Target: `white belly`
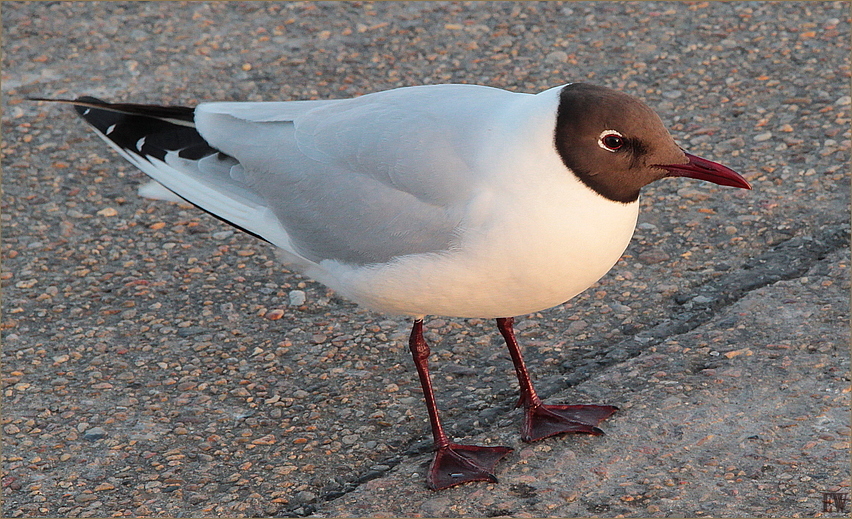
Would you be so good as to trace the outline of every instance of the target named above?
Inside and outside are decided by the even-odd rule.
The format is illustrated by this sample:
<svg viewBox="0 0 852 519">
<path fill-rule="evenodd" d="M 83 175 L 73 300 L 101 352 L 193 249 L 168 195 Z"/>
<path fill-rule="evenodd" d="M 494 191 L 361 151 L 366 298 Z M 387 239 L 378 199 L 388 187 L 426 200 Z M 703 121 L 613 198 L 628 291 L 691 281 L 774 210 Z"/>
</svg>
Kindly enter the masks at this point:
<svg viewBox="0 0 852 519">
<path fill-rule="evenodd" d="M 511 200 L 485 194 L 471 212 L 456 249 L 445 252 L 412 255 L 401 257 L 388 264 L 359 267 L 326 260 L 305 273 L 355 301 L 379 312 L 413 316 L 436 315 L 455 317 L 497 318 L 528 314 L 561 304 L 586 289 L 606 273 L 620 257 L 632 236 L 638 213 L 638 202 L 623 204 L 610 201 L 573 182 L 560 186 L 549 186 L 547 194 L 529 192 L 526 198 L 515 193 Z"/>
</svg>

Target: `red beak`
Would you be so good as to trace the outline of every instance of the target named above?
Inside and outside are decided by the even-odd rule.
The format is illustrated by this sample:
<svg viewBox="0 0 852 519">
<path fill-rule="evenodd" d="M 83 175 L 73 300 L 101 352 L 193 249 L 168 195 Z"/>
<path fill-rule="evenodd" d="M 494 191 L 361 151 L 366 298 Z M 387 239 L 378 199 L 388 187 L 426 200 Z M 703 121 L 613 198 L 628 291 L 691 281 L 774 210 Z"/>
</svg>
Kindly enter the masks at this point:
<svg viewBox="0 0 852 519">
<path fill-rule="evenodd" d="M 688 177 L 711 182 L 719 185 L 751 189 L 749 182 L 736 172 L 722 165 L 688 153 L 685 153 L 689 162 L 685 164 L 659 165 L 657 166 L 669 172 L 667 176 L 672 177 Z"/>
</svg>

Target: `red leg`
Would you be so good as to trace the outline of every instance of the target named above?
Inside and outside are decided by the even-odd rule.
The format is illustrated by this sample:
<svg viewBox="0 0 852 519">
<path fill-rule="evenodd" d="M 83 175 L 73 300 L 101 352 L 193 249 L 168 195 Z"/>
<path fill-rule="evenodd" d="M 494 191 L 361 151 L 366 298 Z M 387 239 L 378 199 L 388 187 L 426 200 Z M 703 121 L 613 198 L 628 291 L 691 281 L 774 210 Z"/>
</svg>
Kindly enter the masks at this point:
<svg viewBox="0 0 852 519">
<path fill-rule="evenodd" d="M 513 330 L 514 318 L 499 318 L 496 323 L 508 347 L 520 386 L 520 398 L 517 406 L 524 406 L 525 416 L 521 439 L 526 442 L 536 441 L 560 433 L 586 433 L 599 436 L 604 432 L 596 426 L 602 421 L 612 415 L 618 408 L 614 406 L 604 405 L 545 405 L 535 392 Z"/>
<path fill-rule="evenodd" d="M 412 329 L 409 344 L 422 387 L 433 434 L 436 452 L 430 467 L 426 482 L 431 490 L 439 490 L 467 482 L 478 481 L 488 481 L 496 483 L 497 479 L 492 473 L 497 462 L 513 449 L 507 447 L 490 447 L 454 444 L 450 442 L 441 424 L 428 369 L 428 357 L 431 352 L 422 334 L 423 321 L 417 318 Z"/>
</svg>

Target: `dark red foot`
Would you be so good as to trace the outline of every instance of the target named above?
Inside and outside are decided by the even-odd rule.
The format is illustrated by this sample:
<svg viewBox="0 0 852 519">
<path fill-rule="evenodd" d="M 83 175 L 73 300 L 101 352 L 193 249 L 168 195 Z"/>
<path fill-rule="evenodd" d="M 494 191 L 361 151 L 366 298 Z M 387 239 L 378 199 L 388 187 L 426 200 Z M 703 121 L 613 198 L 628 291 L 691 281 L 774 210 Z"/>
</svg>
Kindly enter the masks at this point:
<svg viewBox="0 0 852 519">
<path fill-rule="evenodd" d="M 488 447 L 472 445 L 450 444 L 438 449 L 432 461 L 427 479 L 427 484 L 431 490 L 440 490 L 464 483 L 476 481 L 489 481 L 497 484 L 497 478 L 493 475 L 494 467 L 501 458 L 513 450 L 508 447 Z"/>
<path fill-rule="evenodd" d="M 531 442 L 561 433 L 585 433 L 595 435 L 600 435 L 604 433 L 596 425 L 613 414 L 619 408 L 608 405 L 546 405 L 542 404 L 525 409 L 525 417 L 521 440 Z"/>
</svg>

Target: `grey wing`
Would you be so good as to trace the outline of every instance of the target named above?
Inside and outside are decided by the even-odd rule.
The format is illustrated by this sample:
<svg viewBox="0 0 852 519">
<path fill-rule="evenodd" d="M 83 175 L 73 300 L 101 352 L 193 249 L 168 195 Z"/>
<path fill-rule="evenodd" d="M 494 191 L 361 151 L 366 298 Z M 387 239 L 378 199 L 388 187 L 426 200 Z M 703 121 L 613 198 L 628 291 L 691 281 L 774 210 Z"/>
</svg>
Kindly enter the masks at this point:
<svg viewBox="0 0 852 519">
<path fill-rule="evenodd" d="M 314 262 L 331 259 L 358 264 L 384 262 L 401 255 L 451 250 L 468 201 L 479 185 L 476 157 L 483 128 L 496 101 L 512 94 L 494 88 L 458 86 L 448 88 L 418 87 L 378 93 L 351 100 L 322 102 L 298 110 L 281 103 L 278 117 L 254 103 L 235 108 L 214 104 L 200 106 L 195 117 L 200 132 L 213 146 L 234 157 L 244 166 L 248 186 L 263 197 L 289 236 L 296 253 Z"/>
</svg>

